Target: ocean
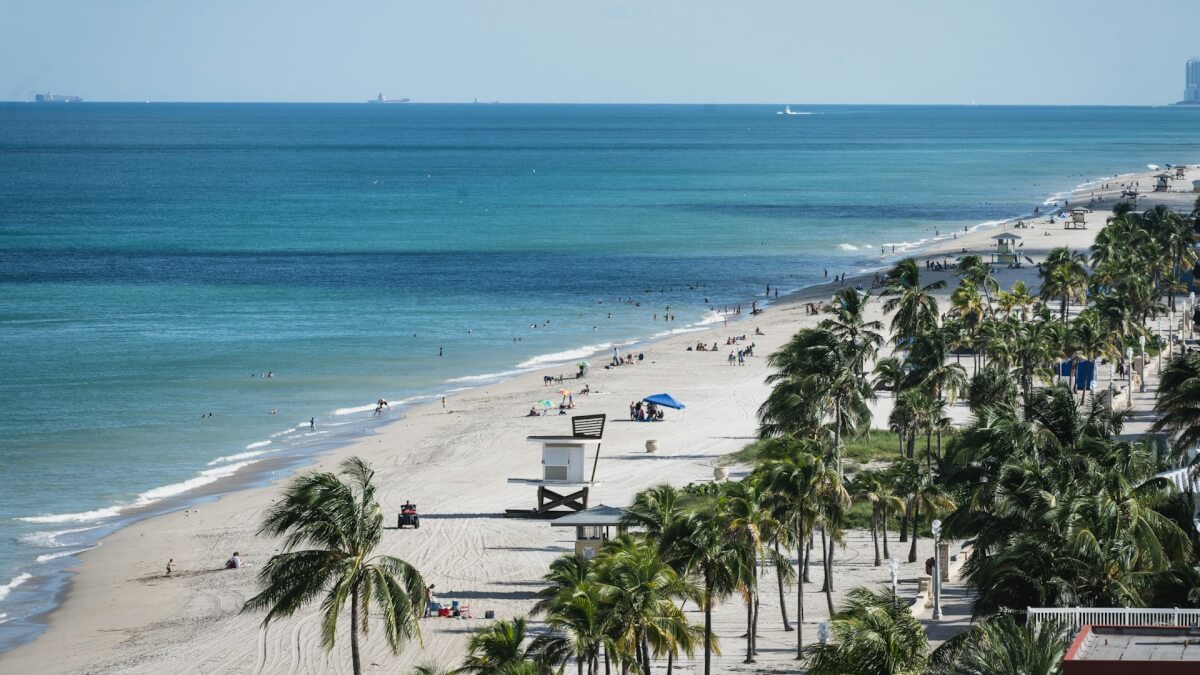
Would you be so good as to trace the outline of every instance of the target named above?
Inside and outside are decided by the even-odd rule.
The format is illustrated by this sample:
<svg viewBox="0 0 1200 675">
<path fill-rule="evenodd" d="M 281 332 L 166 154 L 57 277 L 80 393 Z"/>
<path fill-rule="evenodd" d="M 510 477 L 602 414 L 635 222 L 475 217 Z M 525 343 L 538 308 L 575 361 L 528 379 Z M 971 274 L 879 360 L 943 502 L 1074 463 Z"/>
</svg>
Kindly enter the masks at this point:
<svg viewBox="0 0 1200 675">
<path fill-rule="evenodd" d="M 402 414 L 406 406 L 552 363 L 571 373 L 575 361 L 618 347 L 719 321 L 719 310 L 762 298 L 767 285 L 786 294 L 830 275 L 880 268 L 936 237 L 1033 211 L 1079 184 L 1156 164 L 1200 162 L 1200 111 L 1174 108 L 792 106 L 811 115 L 782 116 L 773 106 L 0 104 L 0 644 L 0 650 L 37 635 L 40 617 L 56 603 L 76 555 L 131 519 L 174 508 L 278 473 Z M 382 396 L 393 406 L 377 419 L 373 403 Z"/>
</svg>

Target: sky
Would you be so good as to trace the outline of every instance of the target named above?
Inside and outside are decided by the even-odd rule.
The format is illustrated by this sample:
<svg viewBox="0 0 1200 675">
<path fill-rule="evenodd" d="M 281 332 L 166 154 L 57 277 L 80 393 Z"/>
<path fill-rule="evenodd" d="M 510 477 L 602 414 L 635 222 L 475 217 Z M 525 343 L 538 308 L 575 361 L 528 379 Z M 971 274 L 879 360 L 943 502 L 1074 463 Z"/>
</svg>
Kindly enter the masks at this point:
<svg viewBox="0 0 1200 675">
<path fill-rule="evenodd" d="M 44 91 L 78 95 L 93 101 L 361 101 L 379 94 L 421 102 L 471 101 L 597 103 L 741 103 L 1158 105 L 1182 98 L 1185 60 L 1200 55 L 1200 0 L 1159 0 L 1148 4 L 1118 0 L 377 0 L 330 2 L 258 0 L 0 0 L 0 100 L 27 100 Z"/>
</svg>

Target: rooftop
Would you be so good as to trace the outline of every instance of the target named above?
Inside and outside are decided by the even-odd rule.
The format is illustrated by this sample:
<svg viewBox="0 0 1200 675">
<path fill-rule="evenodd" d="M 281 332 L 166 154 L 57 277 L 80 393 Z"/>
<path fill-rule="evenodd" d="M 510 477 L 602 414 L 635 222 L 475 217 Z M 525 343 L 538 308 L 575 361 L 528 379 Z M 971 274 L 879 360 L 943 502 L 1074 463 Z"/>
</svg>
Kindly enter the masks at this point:
<svg viewBox="0 0 1200 675">
<path fill-rule="evenodd" d="M 1193 627 L 1156 626 L 1083 626 L 1065 660 L 1088 661 L 1162 662 L 1182 661 L 1200 663 L 1200 629 Z"/>
</svg>

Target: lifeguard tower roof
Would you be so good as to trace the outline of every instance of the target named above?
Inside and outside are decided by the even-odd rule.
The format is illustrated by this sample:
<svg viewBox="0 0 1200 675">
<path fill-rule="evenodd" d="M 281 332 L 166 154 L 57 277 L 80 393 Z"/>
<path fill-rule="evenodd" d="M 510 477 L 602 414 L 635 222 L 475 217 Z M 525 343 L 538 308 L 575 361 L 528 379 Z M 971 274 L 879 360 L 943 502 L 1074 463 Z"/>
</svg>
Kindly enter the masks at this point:
<svg viewBox="0 0 1200 675">
<path fill-rule="evenodd" d="M 626 509 L 600 504 L 584 510 L 561 517 L 550 524 L 555 527 L 580 527 L 617 526 L 621 524 L 621 520 L 627 513 Z"/>
</svg>

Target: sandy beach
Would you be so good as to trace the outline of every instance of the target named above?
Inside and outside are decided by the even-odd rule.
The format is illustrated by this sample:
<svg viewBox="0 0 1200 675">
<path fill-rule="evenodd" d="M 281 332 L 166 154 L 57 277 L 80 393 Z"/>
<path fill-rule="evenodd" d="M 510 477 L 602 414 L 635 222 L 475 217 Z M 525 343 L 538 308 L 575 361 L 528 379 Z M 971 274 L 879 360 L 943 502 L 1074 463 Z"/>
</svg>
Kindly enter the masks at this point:
<svg viewBox="0 0 1200 675">
<path fill-rule="evenodd" d="M 359 455 L 373 464 L 389 526 L 406 500 L 419 504 L 422 528 L 386 531 L 381 551 L 412 562 L 436 588 L 440 599 L 467 602 L 476 618 L 422 620 L 422 644 L 412 643 L 394 657 L 379 634 L 363 641 L 367 672 L 405 672 L 418 663 L 458 666 L 471 632 L 484 624 L 485 610 L 503 618 L 525 614 L 549 562 L 572 549 L 573 531 L 543 521 L 505 518 L 504 509 L 534 507 L 536 487 L 511 480 L 540 476 L 539 449 L 526 436 L 569 433 L 569 416 L 525 416 L 534 400 L 557 398 L 560 385 L 545 386 L 543 375 L 574 372 L 570 364 L 522 375 L 411 409 L 376 433 L 318 458 L 309 468 L 330 469 L 346 456 Z M 210 503 L 141 521 L 106 538 L 100 548 L 84 553 L 61 606 L 48 616 L 48 629 L 36 641 L 0 655 L 0 672 L 274 673 L 349 672 L 348 639 L 328 655 L 321 649 L 317 605 L 264 631 L 260 614 L 239 614 L 243 602 L 257 591 L 256 573 L 278 548 L 275 541 L 254 534 L 280 489 L 278 484 L 233 492 Z M 604 413 L 608 417 L 590 504 L 627 505 L 638 491 L 665 481 L 676 485 L 713 480 L 713 466 L 755 438 L 757 409 L 768 393 L 766 357 L 798 330 L 822 319 L 806 312 L 807 303 L 827 300 L 837 284 L 825 284 L 784 299 L 751 317 L 747 298 L 741 316 L 699 332 L 676 335 L 632 350 L 645 356 L 637 364 L 604 370 L 608 355 L 597 355 L 586 378 L 561 384 L 577 391 L 586 383 L 593 393 L 575 397 L 575 414 Z M 1138 208 L 1158 203 L 1189 211 L 1196 198 L 1191 192 L 1149 193 L 1152 173 L 1118 178 L 1107 192 L 1089 185 L 1071 197 L 1071 206 L 1104 197 L 1087 217 L 1087 228 L 1068 230 L 1039 217 L 1020 230 L 1022 255 L 1038 261 L 1054 246 L 1085 250 L 1106 220 L 1121 182 L 1140 181 L 1144 197 Z M 795 635 L 780 630 L 774 585 L 763 588 L 762 663 L 745 672 L 788 671 Z M 837 562 L 838 594 L 860 584 L 880 584 L 890 579 L 886 568 L 871 565 L 869 534 L 853 531 Z M 918 259 L 950 260 L 966 251 L 989 256 L 995 235 L 1008 225 L 951 234 L 915 255 Z M 741 672 L 742 605 L 733 598 L 717 610 L 716 627 L 725 654 L 717 662 L 717 672 Z M 629 402 L 664 391 L 686 404 L 686 411 L 667 411 L 663 423 L 629 422 Z M 744 366 L 728 366 L 726 338 L 744 335 L 756 348 Z M 807 598 L 806 636 L 827 616 L 817 581 Z M 1036 289 L 1037 268 L 1028 264 L 1019 269 L 995 268 L 1002 289 L 1021 279 Z M 903 592 L 913 593 L 920 563 L 902 565 Z M 955 271 L 922 271 L 930 279 L 946 279 L 949 287 L 938 295 L 944 309 Z M 885 394 L 875 402 L 875 427 L 882 427 L 892 404 Z M 223 562 L 236 549 L 248 566 L 241 570 L 221 570 Z M 868 318 L 885 320 L 878 299 L 871 298 Z M 687 351 L 687 347 L 717 342 L 716 352 Z M 965 422 L 970 411 L 956 404 L 951 417 Z M 878 263 L 884 268 L 903 256 L 887 254 Z M 658 440 L 658 452 L 646 453 L 645 441 Z M 922 540 L 920 560 L 929 555 L 930 543 Z M 167 560 L 174 559 L 175 572 L 164 577 Z M 731 476 L 743 475 L 747 467 L 734 467 Z M 1186 185 L 1200 173 L 1191 168 Z M 872 274 L 860 279 L 869 289 Z"/>
</svg>

